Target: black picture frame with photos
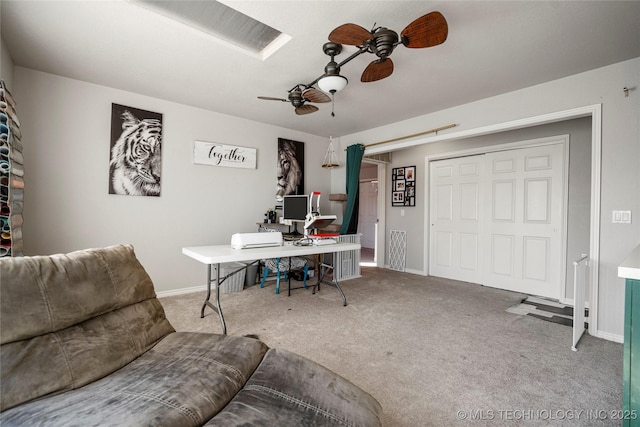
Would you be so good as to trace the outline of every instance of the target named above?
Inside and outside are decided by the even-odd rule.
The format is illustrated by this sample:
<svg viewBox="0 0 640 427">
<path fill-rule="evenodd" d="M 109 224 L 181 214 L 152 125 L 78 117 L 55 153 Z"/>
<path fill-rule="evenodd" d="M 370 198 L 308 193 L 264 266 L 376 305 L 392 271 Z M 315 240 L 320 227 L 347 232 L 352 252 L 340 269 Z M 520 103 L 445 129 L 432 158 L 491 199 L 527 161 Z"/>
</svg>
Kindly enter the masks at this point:
<svg viewBox="0 0 640 427">
<path fill-rule="evenodd" d="M 415 183 L 416 165 L 410 166 L 394 168 L 392 170 L 392 180 L 391 199 L 393 207 L 414 207 L 416 199 L 416 190 Z"/>
</svg>

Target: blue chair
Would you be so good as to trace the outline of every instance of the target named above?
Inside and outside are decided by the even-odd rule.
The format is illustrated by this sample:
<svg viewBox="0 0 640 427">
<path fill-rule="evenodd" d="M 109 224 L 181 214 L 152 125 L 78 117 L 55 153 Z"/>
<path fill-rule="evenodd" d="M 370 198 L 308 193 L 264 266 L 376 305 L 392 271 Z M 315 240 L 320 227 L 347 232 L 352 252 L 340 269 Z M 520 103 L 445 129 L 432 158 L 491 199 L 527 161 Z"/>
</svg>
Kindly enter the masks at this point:
<svg viewBox="0 0 640 427">
<path fill-rule="evenodd" d="M 279 294 L 281 273 L 282 271 L 284 274 L 284 279 L 288 281 L 287 272 L 291 270 L 297 270 L 302 269 L 304 270 L 303 283 L 304 287 L 308 288 L 306 281 L 308 273 L 308 264 L 306 259 L 301 257 L 289 257 L 285 258 L 273 258 L 264 260 L 264 270 L 260 285 L 260 288 L 263 288 L 266 279 L 270 271 L 276 271 L 276 294 Z"/>
</svg>

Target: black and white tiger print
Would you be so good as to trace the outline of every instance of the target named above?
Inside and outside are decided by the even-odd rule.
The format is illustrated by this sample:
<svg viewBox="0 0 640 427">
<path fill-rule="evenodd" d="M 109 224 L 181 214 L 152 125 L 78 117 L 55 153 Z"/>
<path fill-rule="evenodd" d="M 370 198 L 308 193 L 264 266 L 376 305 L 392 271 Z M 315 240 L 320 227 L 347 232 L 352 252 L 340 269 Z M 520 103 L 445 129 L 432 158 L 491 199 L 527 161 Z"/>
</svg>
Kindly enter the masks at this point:
<svg viewBox="0 0 640 427">
<path fill-rule="evenodd" d="M 149 196 L 160 196 L 161 160 L 162 122 L 156 119 L 146 119 L 140 120 L 127 110 L 122 115 L 122 133 L 111 149 L 110 174 L 113 194 Z"/>
</svg>

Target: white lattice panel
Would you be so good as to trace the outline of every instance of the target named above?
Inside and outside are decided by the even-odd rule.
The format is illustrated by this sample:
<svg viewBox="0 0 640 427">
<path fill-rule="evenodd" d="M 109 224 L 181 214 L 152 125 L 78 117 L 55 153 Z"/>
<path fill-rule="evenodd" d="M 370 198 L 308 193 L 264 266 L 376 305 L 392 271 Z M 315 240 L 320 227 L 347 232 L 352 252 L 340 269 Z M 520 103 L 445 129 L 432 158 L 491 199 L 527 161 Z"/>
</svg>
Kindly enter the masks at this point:
<svg viewBox="0 0 640 427">
<path fill-rule="evenodd" d="M 390 230 L 389 258 L 390 262 L 390 269 L 401 271 L 405 271 L 406 255 L 406 231 L 394 230 Z"/>
</svg>

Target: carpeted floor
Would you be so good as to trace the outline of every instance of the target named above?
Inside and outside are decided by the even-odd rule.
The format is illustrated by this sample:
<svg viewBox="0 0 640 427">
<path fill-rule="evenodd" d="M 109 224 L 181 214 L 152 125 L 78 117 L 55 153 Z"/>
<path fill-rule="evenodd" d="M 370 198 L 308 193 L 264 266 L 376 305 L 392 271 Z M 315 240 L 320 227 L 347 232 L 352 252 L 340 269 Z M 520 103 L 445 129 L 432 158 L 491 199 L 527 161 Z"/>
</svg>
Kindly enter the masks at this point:
<svg viewBox="0 0 640 427">
<path fill-rule="evenodd" d="M 327 285 L 314 295 L 304 289 L 275 295 L 273 281 L 262 289 L 255 285 L 240 292 L 222 295 L 221 300 L 229 335 L 255 334 L 269 346 L 288 349 L 323 364 L 371 393 L 383 405 L 385 426 L 520 425 L 620 425 L 612 416 L 622 406 L 622 345 L 584 335 L 576 352 L 571 351 L 571 327 L 505 311 L 524 300 L 525 295 L 471 284 L 375 268 L 362 268 L 363 277 L 341 283 L 349 304 L 345 308 L 337 291 Z M 177 330 L 221 333 L 217 314 L 207 308 L 205 318 L 199 318 L 205 292 L 160 299 L 169 319 Z"/>
</svg>

